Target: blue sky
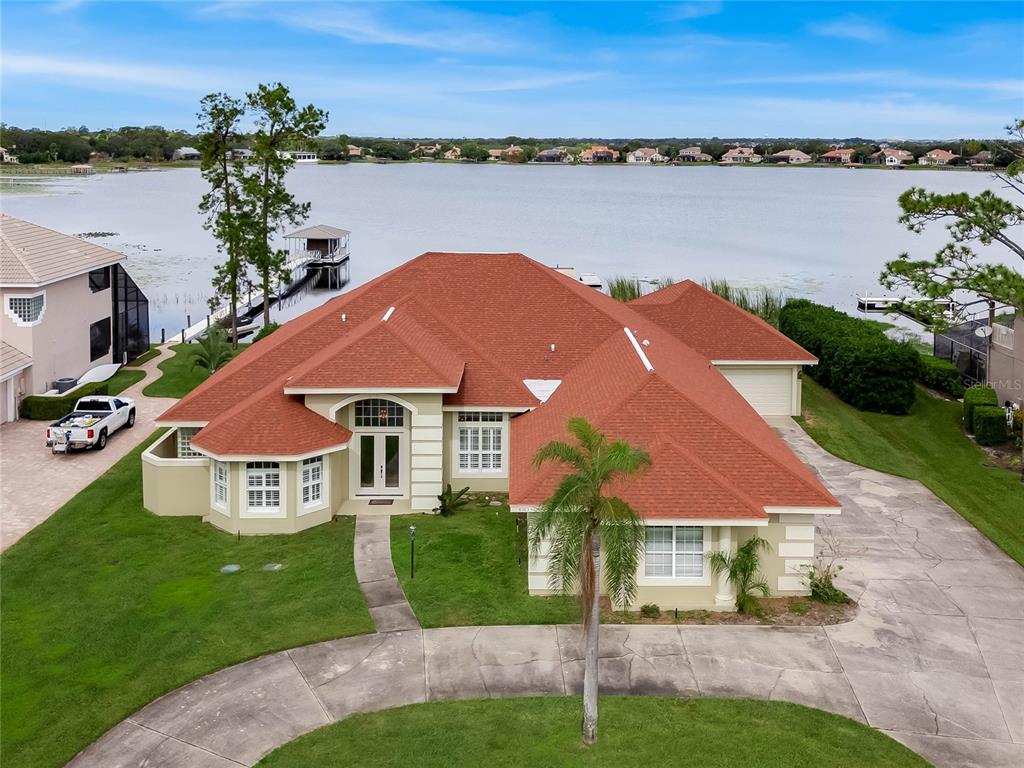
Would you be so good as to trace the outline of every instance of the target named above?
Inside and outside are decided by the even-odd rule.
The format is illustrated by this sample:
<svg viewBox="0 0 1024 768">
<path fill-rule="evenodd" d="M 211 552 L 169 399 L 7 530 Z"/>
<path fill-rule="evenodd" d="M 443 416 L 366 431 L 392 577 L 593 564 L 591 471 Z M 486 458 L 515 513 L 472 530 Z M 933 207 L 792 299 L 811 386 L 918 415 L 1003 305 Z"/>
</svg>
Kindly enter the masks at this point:
<svg viewBox="0 0 1024 768">
<path fill-rule="evenodd" d="M 330 109 L 330 133 L 411 137 L 508 135 L 606 137 L 723 136 L 867 136 L 879 138 L 952 138 L 999 135 L 1009 119 L 1024 115 L 1024 13 L 1020 2 L 791 3 L 717 2 L 649 3 L 317 3 L 197 2 L 141 3 L 68 0 L 47 3 L 3 1 L 0 113 L 7 124 L 53 128 L 83 124 L 93 127 L 153 124 L 192 129 L 199 97 L 215 89 L 240 94 L 260 82 L 283 80 L 300 99 Z"/>
</svg>

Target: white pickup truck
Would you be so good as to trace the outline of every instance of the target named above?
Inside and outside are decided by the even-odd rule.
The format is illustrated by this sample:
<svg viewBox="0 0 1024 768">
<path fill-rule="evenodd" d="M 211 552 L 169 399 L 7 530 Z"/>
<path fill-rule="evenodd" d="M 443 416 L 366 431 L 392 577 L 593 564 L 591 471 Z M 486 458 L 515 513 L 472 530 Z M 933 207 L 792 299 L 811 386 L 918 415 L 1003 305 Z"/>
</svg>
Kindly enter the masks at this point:
<svg viewBox="0 0 1024 768">
<path fill-rule="evenodd" d="M 47 430 L 47 446 L 51 447 L 54 453 L 62 452 L 67 453 L 73 448 L 94 448 L 99 451 L 104 448 L 110 435 L 123 426 L 130 428 L 134 426 L 136 415 L 134 400 L 126 397 L 88 396 L 78 400 L 73 412 L 50 425 Z"/>
</svg>

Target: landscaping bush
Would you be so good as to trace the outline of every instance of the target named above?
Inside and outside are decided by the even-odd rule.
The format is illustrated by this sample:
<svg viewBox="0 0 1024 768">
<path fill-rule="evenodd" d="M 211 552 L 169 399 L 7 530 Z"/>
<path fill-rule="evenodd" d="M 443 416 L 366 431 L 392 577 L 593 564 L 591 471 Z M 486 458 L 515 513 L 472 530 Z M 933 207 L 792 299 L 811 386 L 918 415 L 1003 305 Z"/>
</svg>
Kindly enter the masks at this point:
<svg viewBox="0 0 1024 768">
<path fill-rule="evenodd" d="M 657 604 L 649 603 L 640 606 L 640 613 L 643 617 L 655 619 L 661 617 L 661 612 L 660 608 Z"/>
<path fill-rule="evenodd" d="M 253 340 L 254 343 L 268 336 L 279 328 L 280 328 L 280 324 L 275 322 L 270 322 L 262 327 L 255 336 Z"/>
<path fill-rule="evenodd" d="M 892 340 L 878 327 L 830 308 L 803 299 L 789 301 L 780 313 L 779 330 L 819 358 L 819 365 L 807 368 L 808 375 L 834 391 L 840 398 L 861 410 L 899 414 L 907 414 L 915 400 L 915 381 L 919 378 L 921 369 L 920 356 L 910 343 Z"/>
<path fill-rule="evenodd" d="M 994 390 L 989 385 L 975 385 L 966 390 L 963 399 L 963 409 L 965 426 L 968 432 L 975 432 L 974 420 L 973 418 L 975 409 L 979 406 L 998 406 L 998 397 Z"/>
<path fill-rule="evenodd" d="M 39 420 L 54 421 L 71 412 L 78 400 L 83 397 L 95 395 L 108 395 L 108 382 L 96 382 L 91 384 L 87 384 L 67 395 L 61 396 L 27 396 L 22 399 L 19 410 L 21 418 Z"/>
<path fill-rule="evenodd" d="M 921 355 L 920 360 L 921 365 L 920 382 L 930 388 L 948 395 L 958 400 L 963 397 L 966 389 L 963 383 L 961 374 L 951 362 L 928 355 Z"/>
<path fill-rule="evenodd" d="M 1005 410 L 997 405 L 977 405 L 973 410 L 973 422 L 976 441 L 980 445 L 1000 445 L 1007 442 L 1008 434 Z"/>
</svg>

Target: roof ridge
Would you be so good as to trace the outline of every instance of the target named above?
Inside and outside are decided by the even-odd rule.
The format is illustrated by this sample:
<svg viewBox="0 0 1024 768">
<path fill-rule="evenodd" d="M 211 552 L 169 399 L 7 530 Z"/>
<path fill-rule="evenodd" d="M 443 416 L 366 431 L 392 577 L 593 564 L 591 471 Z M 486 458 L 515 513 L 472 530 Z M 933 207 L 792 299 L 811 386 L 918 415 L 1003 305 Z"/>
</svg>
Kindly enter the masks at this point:
<svg viewBox="0 0 1024 768">
<path fill-rule="evenodd" d="M 767 514 L 764 509 L 764 505 L 759 504 L 743 490 L 730 482 L 727 478 L 690 450 L 669 436 L 661 436 L 651 446 L 663 443 L 669 445 L 682 454 L 689 460 L 713 479 L 718 485 L 737 497 L 751 508 L 760 513 Z"/>
<path fill-rule="evenodd" d="M 419 359 L 429 368 L 440 377 L 444 378 L 447 374 L 436 362 L 420 351 L 419 347 L 415 345 L 409 345 L 406 340 L 400 337 L 397 332 L 388 327 L 396 317 L 395 313 L 390 313 L 387 320 L 382 320 L 381 325 L 385 326 L 385 330 L 405 345 Z M 399 323 L 410 323 L 456 358 L 460 357 L 441 339 L 424 327 L 410 314 L 400 314 L 397 318 Z M 413 292 L 409 292 L 395 301 L 389 306 L 397 312 L 401 304 L 413 303 L 422 307 L 423 305 L 415 300 Z M 466 361 L 460 360 L 464 371 Z"/>
</svg>

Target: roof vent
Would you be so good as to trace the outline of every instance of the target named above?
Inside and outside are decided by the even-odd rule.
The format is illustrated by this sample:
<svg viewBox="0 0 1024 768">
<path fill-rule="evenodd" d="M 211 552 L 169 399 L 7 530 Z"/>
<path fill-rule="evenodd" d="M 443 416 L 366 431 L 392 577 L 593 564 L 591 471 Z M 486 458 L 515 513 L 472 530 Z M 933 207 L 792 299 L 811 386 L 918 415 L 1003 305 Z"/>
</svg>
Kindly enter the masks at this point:
<svg viewBox="0 0 1024 768">
<path fill-rule="evenodd" d="M 341 316 L 341 321 L 343 322 L 347 322 L 347 315 L 346 313 L 342 313 Z"/>
<path fill-rule="evenodd" d="M 387 322 L 394 312 L 396 307 L 392 306 L 388 308 L 388 309 L 382 318 L 382 322 Z"/>
<path fill-rule="evenodd" d="M 555 352 L 556 350 L 556 346 L 553 342 L 551 345 L 550 343 L 550 350 L 551 352 Z"/>
<path fill-rule="evenodd" d="M 646 371 L 651 372 L 654 370 L 653 366 L 644 352 L 642 347 L 631 330 L 627 327 L 623 329 L 628 339 L 641 361 Z"/>
<path fill-rule="evenodd" d="M 643 339 L 641 343 L 645 347 L 649 347 L 650 343 L 649 339 Z"/>
</svg>

